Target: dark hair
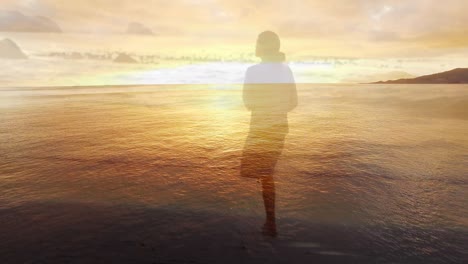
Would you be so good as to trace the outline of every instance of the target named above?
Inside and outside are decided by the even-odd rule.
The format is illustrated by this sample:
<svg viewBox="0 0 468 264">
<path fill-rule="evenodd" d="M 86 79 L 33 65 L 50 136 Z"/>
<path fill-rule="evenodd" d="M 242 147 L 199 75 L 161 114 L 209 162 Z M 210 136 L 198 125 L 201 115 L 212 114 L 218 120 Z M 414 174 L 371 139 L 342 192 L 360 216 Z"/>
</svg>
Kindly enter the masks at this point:
<svg viewBox="0 0 468 264">
<path fill-rule="evenodd" d="M 260 57 L 269 56 L 274 56 L 278 54 L 280 50 L 281 45 L 279 36 L 275 33 L 271 31 L 264 31 L 258 35 L 256 49 L 256 56 Z"/>
</svg>

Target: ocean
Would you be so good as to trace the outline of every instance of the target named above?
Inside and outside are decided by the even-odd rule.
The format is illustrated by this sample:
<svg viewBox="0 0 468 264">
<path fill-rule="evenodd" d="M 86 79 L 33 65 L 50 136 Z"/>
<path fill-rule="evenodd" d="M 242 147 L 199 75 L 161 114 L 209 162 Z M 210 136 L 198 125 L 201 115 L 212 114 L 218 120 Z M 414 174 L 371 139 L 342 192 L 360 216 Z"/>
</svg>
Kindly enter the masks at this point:
<svg viewBox="0 0 468 264">
<path fill-rule="evenodd" d="M 0 88 L 0 259 L 2 263 L 129 263 L 256 263 L 260 262 L 287 263 L 327 262 L 335 263 L 462 263 L 467 258 L 468 217 L 468 85 L 365 85 L 297 84 L 299 106 L 288 114 L 289 132 L 275 170 L 277 238 L 264 237 L 260 232 L 265 216 L 261 184 L 255 179 L 240 177 L 240 162 L 249 127 L 250 114 L 243 105 L 241 85 L 220 84 L 172 85 Z"/>
</svg>

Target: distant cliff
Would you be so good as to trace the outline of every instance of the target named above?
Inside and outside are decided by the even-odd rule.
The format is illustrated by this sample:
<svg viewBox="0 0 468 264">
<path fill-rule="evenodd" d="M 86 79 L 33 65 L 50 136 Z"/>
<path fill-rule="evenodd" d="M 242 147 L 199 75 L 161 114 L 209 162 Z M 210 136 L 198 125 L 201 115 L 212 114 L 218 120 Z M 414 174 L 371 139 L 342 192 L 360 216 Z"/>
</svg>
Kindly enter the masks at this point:
<svg viewBox="0 0 468 264">
<path fill-rule="evenodd" d="M 418 77 L 403 71 L 391 71 L 389 72 L 385 72 L 370 74 L 364 73 L 366 72 L 360 73 L 356 73 L 345 78 L 340 80 L 340 82 L 345 83 L 362 83 L 377 82 L 381 80 L 391 80 L 407 78 L 408 79 Z"/>
<path fill-rule="evenodd" d="M 5 39 L 0 41 L 0 59 L 26 59 L 27 57 L 24 53 L 16 43 L 9 39 Z"/>
<path fill-rule="evenodd" d="M 7 32 L 55 32 L 57 33 L 62 32 L 61 28 L 53 21 L 47 17 L 37 16 L 34 17 L 30 16 L 26 16 L 19 12 L 15 11 L 0 11 L 0 31 Z"/>
<path fill-rule="evenodd" d="M 429 75 L 421 76 L 416 78 L 406 79 L 402 79 L 386 81 L 374 82 L 377 84 L 468 84 L 468 68 L 457 68 L 452 70 L 444 72 Z"/>
</svg>

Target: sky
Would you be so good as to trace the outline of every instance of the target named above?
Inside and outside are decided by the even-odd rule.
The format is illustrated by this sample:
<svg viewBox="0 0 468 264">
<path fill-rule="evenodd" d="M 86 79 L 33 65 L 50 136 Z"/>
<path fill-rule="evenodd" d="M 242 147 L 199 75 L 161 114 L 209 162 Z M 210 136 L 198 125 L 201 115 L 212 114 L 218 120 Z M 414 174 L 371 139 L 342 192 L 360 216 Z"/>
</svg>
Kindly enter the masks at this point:
<svg viewBox="0 0 468 264">
<path fill-rule="evenodd" d="M 267 29 L 275 31 L 285 40 L 300 40 L 311 43 L 316 53 L 332 53 L 342 56 L 389 56 L 394 57 L 399 54 L 403 56 L 434 56 L 456 54 L 466 50 L 468 43 L 468 1 L 462 0 L 340 0 L 317 1 L 291 0 L 284 1 L 250 0 L 173 0 L 81 0 L 77 1 L 49 0 L 2 0 L 1 9 L 8 10 L 18 10 L 28 15 L 40 15 L 49 17 L 55 21 L 67 32 L 82 32 L 103 34 L 124 32 L 129 22 L 139 22 L 150 28 L 159 36 L 189 36 L 218 39 L 250 39 L 260 32 Z"/>
<path fill-rule="evenodd" d="M 253 57 L 256 37 L 261 31 L 270 30 L 278 33 L 282 42 L 281 50 L 286 54 L 288 61 L 319 62 L 312 66 L 307 66 L 301 74 L 303 82 L 364 82 L 413 77 L 468 66 L 468 1 L 461 0 L 267 0 L 27 0 L 0 0 L 0 10 L 17 11 L 29 16 L 45 16 L 56 22 L 65 33 L 61 35 L 34 34 L 30 37 L 21 34 L 11 35 L 1 32 L 0 37 L 12 37 L 28 54 L 38 54 L 51 51 L 82 52 L 90 51 L 119 52 L 181 56 L 235 57 L 241 54 Z M 156 34 L 152 37 L 133 37 L 124 33 L 131 22 L 141 23 Z M 65 75 L 81 71 L 74 68 L 77 62 L 73 63 L 68 70 L 51 66 L 43 66 L 49 70 L 46 74 Z M 144 73 L 154 79 L 145 69 Z"/>
</svg>

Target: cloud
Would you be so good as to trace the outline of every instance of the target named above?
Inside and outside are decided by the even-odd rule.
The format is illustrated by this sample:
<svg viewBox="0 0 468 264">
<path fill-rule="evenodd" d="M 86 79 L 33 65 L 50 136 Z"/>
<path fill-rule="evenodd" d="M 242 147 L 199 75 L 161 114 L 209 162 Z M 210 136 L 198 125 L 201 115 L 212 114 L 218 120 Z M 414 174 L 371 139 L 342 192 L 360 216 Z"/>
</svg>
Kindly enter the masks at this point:
<svg viewBox="0 0 468 264">
<path fill-rule="evenodd" d="M 401 38 L 396 32 L 377 30 L 373 30 L 369 32 L 369 40 L 372 41 L 376 42 L 389 41 L 397 41 L 401 40 Z"/>
<path fill-rule="evenodd" d="M 202 1 L 194 0 L 86 0 L 74 1 L 52 0 L 2 0 L 2 9 L 16 9 L 31 15 L 45 15 L 56 21 L 65 31 L 110 33 L 123 32 L 130 21 L 137 21 L 146 25 L 160 35 L 200 36 L 218 38 L 245 36 L 246 39 L 254 38 L 257 33 L 266 29 L 276 30 L 284 38 L 296 38 L 313 41 L 327 41 L 334 45 L 345 43 L 361 46 L 371 46 L 381 50 L 380 43 L 391 41 L 393 45 L 401 44 L 401 48 L 409 42 L 414 46 L 432 46 L 437 49 L 437 43 L 443 43 L 444 49 L 451 45 L 457 47 L 466 42 L 468 37 L 455 35 L 460 32 L 468 32 L 468 0 L 447 0 L 443 2 L 436 0 L 331 0 L 327 1 L 279 0 L 206 0 Z"/>
</svg>

